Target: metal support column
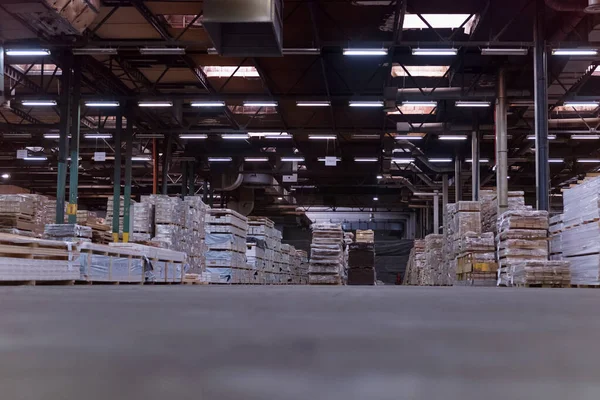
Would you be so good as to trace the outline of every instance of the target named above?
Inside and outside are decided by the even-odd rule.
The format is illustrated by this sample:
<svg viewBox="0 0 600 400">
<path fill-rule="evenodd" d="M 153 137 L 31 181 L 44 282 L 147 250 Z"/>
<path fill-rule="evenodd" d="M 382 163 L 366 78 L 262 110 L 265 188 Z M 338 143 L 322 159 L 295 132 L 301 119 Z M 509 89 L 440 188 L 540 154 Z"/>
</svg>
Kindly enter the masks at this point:
<svg viewBox="0 0 600 400">
<path fill-rule="evenodd" d="M 153 188 L 152 192 L 153 194 L 157 194 L 158 190 L 158 158 L 157 145 L 157 141 L 154 137 L 154 139 L 152 139 L 152 168 L 153 174 L 152 172 L 153 180 Z"/>
<path fill-rule="evenodd" d="M 187 166 L 187 162 L 182 160 L 181 165 L 181 197 L 184 198 L 188 193 L 188 181 Z"/>
<path fill-rule="evenodd" d="M 507 118 L 506 95 L 506 91 L 505 70 L 501 68 L 498 72 L 498 81 L 497 85 L 498 91 L 498 96 L 496 106 L 496 180 L 498 204 L 498 215 L 500 215 L 508 209 L 508 185 L 507 172 L 508 168 L 507 159 L 508 154 L 507 141 Z"/>
<path fill-rule="evenodd" d="M 128 109 L 127 120 L 127 128 L 125 134 L 126 147 L 125 176 L 124 199 L 123 234 L 123 242 L 128 244 L 129 240 L 131 217 L 131 195 L 132 173 L 132 169 L 133 125 L 135 119 L 133 113 L 133 109 Z"/>
<path fill-rule="evenodd" d="M 203 202 L 206 204 L 208 204 L 208 181 L 205 179 L 203 182 Z"/>
<path fill-rule="evenodd" d="M 435 190 L 433 200 L 433 233 L 435 234 L 439 234 L 439 192 Z"/>
<path fill-rule="evenodd" d="M 448 195 L 449 187 L 448 175 L 443 173 L 442 177 L 442 204 L 443 210 L 442 208 L 443 222 L 443 229 L 444 235 L 447 235 L 447 208 L 449 193 Z"/>
<path fill-rule="evenodd" d="M 454 178 L 455 188 L 455 203 L 457 203 L 462 200 L 462 196 L 461 175 L 461 157 L 457 154 L 456 153 L 455 160 L 455 174 Z"/>
<path fill-rule="evenodd" d="M 72 84 L 73 90 L 71 96 L 72 107 L 71 116 L 71 133 L 70 158 L 69 187 L 69 203 L 67 207 L 68 222 L 71 224 L 77 224 L 78 186 L 79 160 L 80 128 L 81 110 L 80 102 L 81 92 L 81 58 L 75 58 L 73 62 L 73 80 Z"/>
<path fill-rule="evenodd" d="M 472 152 L 471 150 L 472 158 L 472 201 L 479 201 L 480 183 L 480 156 L 479 133 L 479 128 L 478 124 L 475 119 L 472 134 Z"/>
<path fill-rule="evenodd" d="M 68 141 L 70 129 L 70 107 L 71 69 L 72 55 L 66 54 L 62 62 L 61 88 L 59 110 L 60 115 L 59 128 L 59 149 L 57 175 L 56 214 L 56 224 L 64 224 L 66 188 L 67 168 L 68 146 Z"/>
<path fill-rule="evenodd" d="M 120 206 L 121 184 L 121 165 L 122 159 L 121 155 L 122 121 L 122 111 L 119 109 L 116 116 L 116 127 L 114 135 L 114 147 L 115 151 L 114 160 L 113 194 L 113 209 L 112 232 L 113 240 L 115 243 L 119 241 L 120 221 Z"/>
<path fill-rule="evenodd" d="M 163 195 L 168 195 L 168 173 L 171 160 L 172 149 L 171 151 L 172 146 L 173 138 L 171 134 L 169 134 L 167 139 L 165 142 L 165 147 L 166 147 L 163 151 L 162 179 L 162 189 L 161 191 Z"/>
<path fill-rule="evenodd" d="M 549 211 L 550 172 L 549 174 L 548 119 L 547 76 L 547 53 L 545 39 L 545 0 L 536 0 L 536 10 L 534 26 L 534 94 L 535 107 L 536 169 L 536 191 L 537 209 Z"/>
<path fill-rule="evenodd" d="M 190 161 L 188 167 L 188 183 L 189 195 L 194 197 L 195 193 L 195 163 L 192 161 Z"/>
<path fill-rule="evenodd" d="M 4 71 L 5 71 L 4 51 L 4 47 L 2 43 L 0 43 L 0 71 L 3 71 L 0 75 L 0 104 L 4 104 L 6 96 L 4 91 L 5 85 Z"/>
</svg>

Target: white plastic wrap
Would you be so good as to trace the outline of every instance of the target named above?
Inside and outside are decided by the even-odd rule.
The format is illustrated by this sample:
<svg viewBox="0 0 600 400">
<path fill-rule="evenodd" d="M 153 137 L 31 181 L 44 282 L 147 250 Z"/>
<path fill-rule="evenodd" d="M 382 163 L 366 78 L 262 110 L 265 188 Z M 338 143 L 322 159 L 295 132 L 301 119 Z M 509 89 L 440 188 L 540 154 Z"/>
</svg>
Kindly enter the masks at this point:
<svg viewBox="0 0 600 400">
<path fill-rule="evenodd" d="M 599 220 L 600 216 L 599 199 L 600 201 L 600 178 L 596 177 L 585 181 L 573 187 L 563 191 L 564 211 L 563 222 L 566 227 L 570 227 L 590 221 Z"/>
</svg>

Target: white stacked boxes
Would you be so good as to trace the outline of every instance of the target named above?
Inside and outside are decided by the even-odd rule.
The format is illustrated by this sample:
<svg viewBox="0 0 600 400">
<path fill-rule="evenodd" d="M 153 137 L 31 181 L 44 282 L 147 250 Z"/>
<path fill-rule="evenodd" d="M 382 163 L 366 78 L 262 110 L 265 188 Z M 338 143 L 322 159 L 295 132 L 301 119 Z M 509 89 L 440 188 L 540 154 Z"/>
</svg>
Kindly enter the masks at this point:
<svg viewBox="0 0 600 400">
<path fill-rule="evenodd" d="M 208 216 L 208 232 L 206 238 L 206 245 L 208 249 L 206 253 L 206 258 L 207 272 L 211 273 L 213 277 L 213 282 L 224 283 L 249 284 L 254 283 L 254 271 L 247 268 L 246 261 L 246 241 L 248 229 L 247 218 L 232 210 L 228 209 L 210 209 Z"/>
<path fill-rule="evenodd" d="M 342 228 L 340 224 L 326 223 L 316 223 L 312 225 L 312 232 L 313 236 L 311 246 L 311 252 L 309 266 L 309 284 L 334 284 L 338 285 L 343 283 L 344 241 L 344 237 Z"/>
</svg>

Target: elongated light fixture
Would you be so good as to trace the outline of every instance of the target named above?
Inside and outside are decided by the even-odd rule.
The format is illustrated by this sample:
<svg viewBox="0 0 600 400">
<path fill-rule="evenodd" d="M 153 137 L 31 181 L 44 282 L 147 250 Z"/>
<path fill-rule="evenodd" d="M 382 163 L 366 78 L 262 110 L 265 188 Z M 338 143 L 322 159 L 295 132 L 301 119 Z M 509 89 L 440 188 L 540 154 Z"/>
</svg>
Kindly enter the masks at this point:
<svg viewBox="0 0 600 400">
<path fill-rule="evenodd" d="M 137 103 L 139 107 L 154 108 L 159 108 L 172 107 L 173 103 L 170 101 L 141 101 Z"/>
<path fill-rule="evenodd" d="M 600 135 L 580 135 L 574 134 L 576 135 L 571 135 L 571 137 L 569 137 L 573 140 L 596 140 L 600 139 Z"/>
<path fill-rule="evenodd" d="M 25 106 L 42 106 L 40 107 L 56 106 L 57 102 L 54 100 L 24 100 L 20 103 Z"/>
<path fill-rule="evenodd" d="M 441 140 L 453 141 L 466 140 L 468 136 L 464 135 L 440 135 L 437 137 Z"/>
<path fill-rule="evenodd" d="M 229 140 L 246 140 L 250 138 L 251 137 L 247 134 L 222 134 L 221 137 L 222 139 Z"/>
<path fill-rule="evenodd" d="M 186 53 L 185 48 L 175 47 L 146 47 L 144 48 L 140 48 L 139 51 L 141 54 L 148 55 L 182 55 Z"/>
<path fill-rule="evenodd" d="M 244 101 L 243 104 L 246 107 L 277 107 L 278 103 L 275 101 Z"/>
<path fill-rule="evenodd" d="M 453 48 L 416 48 L 411 51 L 413 55 L 436 56 L 453 56 L 457 55 L 457 49 Z"/>
<path fill-rule="evenodd" d="M 489 107 L 491 103 L 488 101 L 456 101 L 455 104 L 456 107 Z"/>
<path fill-rule="evenodd" d="M 480 158 L 479 161 L 479 163 L 489 163 L 490 161 L 489 159 L 485 158 Z M 468 163 L 472 163 L 474 161 L 471 159 L 466 159 L 465 161 Z"/>
<path fill-rule="evenodd" d="M 208 160 L 210 162 L 231 162 L 232 160 L 232 158 L 230 157 L 209 157 Z"/>
<path fill-rule="evenodd" d="M 343 54 L 346 56 L 383 56 L 388 54 L 388 50 L 384 48 L 374 49 L 357 49 L 348 48 L 343 50 Z"/>
<path fill-rule="evenodd" d="M 582 163 L 600 163 L 600 159 L 587 159 L 583 158 L 581 159 L 577 159 L 577 162 Z"/>
<path fill-rule="evenodd" d="M 28 156 L 23 159 L 23 160 L 28 161 L 46 161 L 48 158 L 45 156 Z"/>
<path fill-rule="evenodd" d="M 551 158 L 547 161 L 550 163 L 562 163 L 565 161 L 561 158 Z"/>
<path fill-rule="evenodd" d="M 413 158 L 392 158 L 392 163 L 401 164 L 409 164 L 415 161 L 414 160 Z"/>
<path fill-rule="evenodd" d="M 554 55 L 561 56 L 594 56 L 598 54 L 598 50 L 596 49 L 592 49 L 576 48 L 570 49 L 564 48 L 566 49 L 556 49 L 552 50 L 552 54 Z"/>
<path fill-rule="evenodd" d="M 299 107 L 327 107 L 331 106 L 331 105 L 330 101 L 297 101 L 296 104 Z"/>
<path fill-rule="evenodd" d="M 117 101 L 87 101 L 83 104 L 88 107 L 117 107 L 121 104 Z"/>
<path fill-rule="evenodd" d="M 528 48 L 481 48 L 481 55 L 487 55 L 491 56 L 495 55 L 518 56 L 524 56 L 528 54 Z"/>
<path fill-rule="evenodd" d="M 46 49 L 8 49 L 4 52 L 9 56 L 47 56 L 51 54 L 50 50 Z"/>
<path fill-rule="evenodd" d="M 318 160 L 320 162 L 326 162 L 326 157 L 319 157 Z M 341 162 L 341 158 L 340 157 L 336 157 L 336 162 Z"/>
<path fill-rule="evenodd" d="M 118 53 L 117 49 L 113 48 L 102 48 L 88 47 L 85 47 L 81 48 L 74 48 L 71 52 L 75 55 L 115 55 Z"/>
<path fill-rule="evenodd" d="M 266 157 L 245 157 L 244 160 L 246 162 L 268 162 L 270 158 Z"/>
<path fill-rule="evenodd" d="M 549 134 L 548 136 L 548 140 L 554 140 L 558 137 L 555 135 L 554 135 Z M 529 140 L 534 140 L 536 139 L 535 135 L 528 135 L 527 138 Z"/>
<path fill-rule="evenodd" d="M 271 133 L 264 136 L 265 139 L 292 139 L 293 137 L 292 135 L 286 132 L 283 132 L 279 133 Z"/>
<path fill-rule="evenodd" d="M 207 139 L 208 135 L 206 134 L 180 134 L 179 137 L 180 139 L 187 140 L 200 140 Z"/>
<path fill-rule="evenodd" d="M 452 162 L 452 159 L 450 158 L 429 158 L 428 161 L 434 163 L 447 163 Z"/>
<path fill-rule="evenodd" d="M 406 106 L 425 107 L 437 107 L 437 105 L 438 105 L 436 101 L 403 101 L 401 106 Z"/>
<path fill-rule="evenodd" d="M 200 107 L 204 108 L 215 107 L 224 107 L 226 102 L 222 101 L 196 101 L 198 102 L 194 102 L 190 103 L 191 107 Z"/>
<path fill-rule="evenodd" d="M 151 156 L 147 156 L 142 155 L 138 156 L 134 156 L 130 159 L 133 161 L 150 161 L 152 160 Z"/>
<path fill-rule="evenodd" d="M 112 134 L 108 133 L 94 133 L 92 134 L 84 134 L 84 138 L 87 139 L 112 139 Z"/>
<path fill-rule="evenodd" d="M 567 101 L 562 104 L 566 107 L 597 107 L 599 106 L 599 102 L 595 101 L 584 101 L 580 102 L 576 101 Z"/>
<path fill-rule="evenodd" d="M 58 133 L 46 133 L 42 136 L 46 139 L 60 139 L 60 134 Z M 69 133 L 68 138 L 71 138 L 71 136 Z"/>
<path fill-rule="evenodd" d="M 408 141 L 417 140 L 421 140 L 423 139 L 423 135 L 417 135 L 405 134 L 407 135 L 401 134 L 403 135 L 396 135 L 393 137 L 397 140 L 410 140 Z"/>
<path fill-rule="evenodd" d="M 281 161 L 284 162 L 303 162 L 305 161 L 304 157 L 281 157 Z"/>
<path fill-rule="evenodd" d="M 164 134 L 162 133 L 138 133 L 134 136 L 138 139 L 162 139 L 164 138 Z"/>
<path fill-rule="evenodd" d="M 382 107 L 384 106 L 384 102 L 382 101 L 350 101 L 349 104 L 350 107 Z"/>
<path fill-rule="evenodd" d="M 335 140 L 337 139 L 337 135 L 324 135 L 312 134 L 314 135 L 309 134 L 308 139 L 311 140 Z"/>
<path fill-rule="evenodd" d="M 317 48 L 284 48 L 281 52 L 285 55 L 320 55 L 321 53 L 321 49 Z"/>
<path fill-rule="evenodd" d="M 376 157 L 355 157 L 354 160 L 355 162 L 364 163 L 368 163 L 377 162 L 380 160 Z"/>
</svg>

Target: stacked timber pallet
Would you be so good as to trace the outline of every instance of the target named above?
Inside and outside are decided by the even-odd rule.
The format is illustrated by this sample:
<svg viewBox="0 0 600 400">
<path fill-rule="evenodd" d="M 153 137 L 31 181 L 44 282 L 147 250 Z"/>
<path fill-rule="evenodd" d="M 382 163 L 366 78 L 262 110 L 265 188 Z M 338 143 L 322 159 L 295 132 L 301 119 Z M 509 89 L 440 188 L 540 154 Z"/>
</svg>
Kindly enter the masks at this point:
<svg viewBox="0 0 600 400">
<path fill-rule="evenodd" d="M 202 274 L 205 270 L 206 263 L 205 254 L 207 249 L 205 243 L 206 235 L 206 231 L 205 227 L 207 214 L 209 208 L 202 200 L 200 196 L 187 196 L 184 200 L 183 205 L 184 209 L 183 246 L 188 256 L 188 260 L 189 268 L 188 273 L 193 274 Z"/>
<path fill-rule="evenodd" d="M 312 226 L 312 234 L 311 253 L 309 265 L 309 284 L 327 284 L 340 285 L 343 283 L 344 255 L 344 237 L 342 228 L 340 224 L 326 223 L 314 223 Z"/>
<path fill-rule="evenodd" d="M 438 267 L 440 276 L 440 280 L 439 284 L 446 285 L 452 285 L 456 277 L 458 270 L 458 259 L 461 255 L 461 241 L 468 235 L 472 238 L 478 237 L 481 233 L 481 202 L 461 201 L 457 203 L 447 205 L 447 215 L 443 249 L 444 257 L 443 267 Z"/>
<path fill-rule="evenodd" d="M 266 242 L 260 239 L 248 236 L 246 243 L 246 263 L 247 269 L 253 271 L 253 283 L 258 284 L 267 284 L 267 274 L 266 269 L 267 265 L 266 258 Z"/>
<path fill-rule="evenodd" d="M 525 287 L 569 287 L 571 282 L 571 276 L 569 262 L 557 260 L 549 261 L 530 260 L 512 264 L 507 278 L 510 282 L 510 286 Z"/>
<path fill-rule="evenodd" d="M 150 242 L 154 233 L 154 226 L 155 210 L 153 202 L 149 202 L 143 200 L 139 203 L 132 204 L 132 229 L 130 239 L 131 242 L 144 243 Z"/>
<path fill-rule="evenodd" d="M 456 280 L 454 284 L 458 286 L 495 286 L 497 282 L 497 273 L 498 265 L 496 261 L 496 257 L 495 238 L 492 232 L 479 234 L 468 232 L 459 240 L 459 255 L 457 259 L 457 273 Z"/>
<path fill-rule="evenodd" d="M 348 269 L 348 285 L 375 285 L 376 280 L 375 269 L 375 251 L 373 243 L 361 242 L 357 242 L 349 244 Z"/>
<path fill-rule="evenodd" d="M 44 232 L 44 238 L 51 240 L 58 240 L 66 242 L 74 242 L 87 241 L 91 242 L 92 238 L 92 229 L 89 227 L 76 224 L 46 224 Z"/>
<path fill-rule="evenodd" d="M 119 233 L 122 234 L 123 232 L 124 206 L 124 198 L 122 195 L 120 198 L 120 207 L 117 213 L 114 208 L 113 196 L 107 198 L 107 203 L 106 224 L 111 227 L 113 223 L 113 218 L 119 218 Z M 133 209 L 136 201 L 131 200 L 130 216 L 134 215 Z M 130 220 L 129 233 L 133 232 L 133 222 L 134 218 L 131 218 Z"/>
<path fill-rule="evenodd" d="M 356 233 L 356 237 L 355 242 L 360 243 L 374 243 L 374 231 L 372 230 L 357 230 Z"/>
<path fill-rule="evenodd" d="M 279 231 L 274 227 L 274 222 L 268 218 L 252 216 L 248 218 L 248 225 L 247 248 L 246 254 L 250 261 L 248 267 L 254 271 L 255 281 L 260 284 L 274 284 L 278 280 L 278 272 L 276 272 L 275 260 L 276 250 L 281 248 Z"/>
<path fill-rule="evenodd" d="M 549 228 L 550 242 L 549 244 L 550 260 L 563 260 L 562 241 L 562 232 L 564 231 L 563 214 L 559 214 L 554 216 L 549 219 Z"/>
<path fill-rule="evenodd" d="M 421 239 L 416 239 L 410 253 L 405 274 L 403 281 L 403 285 L 419 286 L 423 284 L 423 272 L 426 266 L 425 253 L 425 240 Z"/>
<path fill-rule="evenodd" d="M 444 267 L 444 235 L 436 234 L 430 234 L 425 237 L 425 267 L 422 272 L 422 285 L 429 286 L 443 286 L 447 285 L 448 280 L 446 276 L 446 271 Z"/>
<path fill-rule="evenodd" d="M 306 251 L 296 249 L 296 255 L 299 263 L 298 266 L 298 272 L 299 284 L 308 284 L 308 271 L 309 267 L 308 254 Z"/>
<path fill-rule="evenodd" d="M 248 227 L 247 218 L 238 213 L 232 209 L 210 209 L 207 224 L 208 230 L 206 238 L 206 244 L 208 249 L 206 253 L 206 258 L 207 272 L 210 272 L 212 277 L 211 283 L 226 283 L 247 284 L 254 283 L 254 271 L 247 268 L 246 261 L 246 243 Z"/>
<path fill-rule="evenodd" d="M 43 214 L 44 210 L 43 203 L 43 196 L 23 194 L 17 195 L 0 195 L 0 232 L 30 236 L 35 236 L 41 234 L 44 228 L 44 221 Z"/>
<path fill-rule="evenodd" d="M 177 251 L 184 251 L 183 244 L 184 209 L 182 200 L 177 197 L 171 197 L 163 195 L 153 195 L 143 200 L 146 202 L 152 202 L 154 205 L 154 236 L 150 241 L 155 245 L 159 247 Z"/>
<path fill-rule="evenodd" d="M 497 217 L 498 207 L 497 194 L 495 190 L 482 190 L 480 193 L 482 232 L 490 232 L 497 233 Z M 524 193 L 523 191 L 508 191 L 508 210 L 532 209 L 529 207 L 525 206 Z"/>
</svg>

